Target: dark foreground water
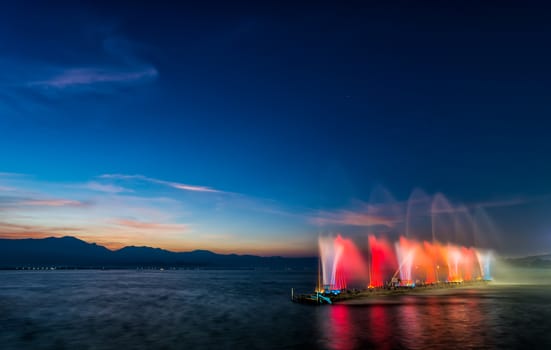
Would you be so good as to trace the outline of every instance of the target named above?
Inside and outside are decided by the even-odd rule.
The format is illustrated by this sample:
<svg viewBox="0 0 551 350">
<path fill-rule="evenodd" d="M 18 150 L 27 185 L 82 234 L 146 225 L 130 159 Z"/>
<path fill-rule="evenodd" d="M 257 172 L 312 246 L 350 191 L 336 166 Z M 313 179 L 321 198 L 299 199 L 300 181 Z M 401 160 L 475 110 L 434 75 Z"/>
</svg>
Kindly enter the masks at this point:
<svg viewBox="0 0 551 350">
<path fill-rule="evenodd" d="M 469 290 L 461 289 L 440 291 L 429 294 L 387 297 L 354 304 L 318 307 L 293 304 L 289 300 L 291 287 L 310 291 L 316 278 L 310 274 L 291 272 L 232 271 L 141 271 L 0 271 L 0 349 L 189 349 L 320 348 L 324 349 L 405 348 L 540 348 L 551 349 L 551 286 L 528 286 L 496 285 L 483 289 Z"/>
</svg>

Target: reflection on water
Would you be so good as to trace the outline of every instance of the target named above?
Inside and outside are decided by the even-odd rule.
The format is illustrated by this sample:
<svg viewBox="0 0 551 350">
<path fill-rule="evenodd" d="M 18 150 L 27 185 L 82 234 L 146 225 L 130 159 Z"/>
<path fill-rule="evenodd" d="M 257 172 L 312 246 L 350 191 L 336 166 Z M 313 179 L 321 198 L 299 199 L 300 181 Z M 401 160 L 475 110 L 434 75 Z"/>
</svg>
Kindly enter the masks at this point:
<svg viewBox="0 0 551 350">
<path fill-rule="evenodd" d="M 388 314 L 386 309 L 384 305 L 374 305 L 371 310 L 368 324 L 370 329 L 372 330 L 371 334 L 372 342 L 373 344 L 377 344 L 380 348 L 386 349 L 391 348 L 392 342 L 392 331 L 390 327 Z"/>
<path fill-rule="evenodd" d="M 551 348 L 551 286 L 509 286 L 499 285 L 473 290 L 464 289 L 435 291 L 406 296 L 392 296 L 353 301 L 347 304 L 318 307 L 290 303 L 290 287 L 307 292 L 316 281 L 315 273 L 249 271 L 166 271 L 162 272 L 112 271 L 58 271 L 44 272 L 0 271 L 0 349 L 149 349 L 153 348 L 174 349 L 252 348 L 259 349 L 352 349 L 503 348 Z"/>
<path fill-rule="evenodd" d="M 351 349 L 355 347 L 356 340 L 353 320 L 350 319 L 349 308 L 342 305 L 336 305 L 327 310 L 329 315 L 328 319 L 322 319 L 319 325 L 322 327 L 322 333 L 330 346 L 335 349 Z"/>
<path fill-rule="evenodd" d="M 320 318 L 318 324 L 326 335 L 322 344 L 325 348 L 338 350 L 371 348 L 388 349 L 402 348 L 413 349 L 440 348 L 533 348 L 548 348 L 551 343 L 551 334 L 546 333 L 550 323 L 551 308 L 543 299 L 551 300 L 548 293 L 550 288 L 542 285 L 540 290 L 534 289 L 515 291 L 507 289 L 458 290 L 438 295 L 424 295 L 394 296 L 329 307 L 318 314 Z M 524 299 L 534 297 L 538 295 L 538 299 Z"/>
<path fill-rule="evenodd" d="M 403 335 L 402 338 L 405 344 L 406 345 L 411 348 L 418 346 L 422 341 L 425 331 L 429 334 L 434 334 L 431 332 L 434 325 L 430 323 L 422 327 L 420 322 L 422 322 L 421 317 L 422 316 L 417 314 L 422 311 L 425 315 L 430 315 L 431 311 L 430 307 L 425 310 L 421 311 L 416 306 L 411 303 L 406 303 L 403 307 L 399 315 L 398 332 Z M 429 316 L 428 319 L 432 319 Z M 433 312 L 434 308 L 432 308 Z"/>
</svg>

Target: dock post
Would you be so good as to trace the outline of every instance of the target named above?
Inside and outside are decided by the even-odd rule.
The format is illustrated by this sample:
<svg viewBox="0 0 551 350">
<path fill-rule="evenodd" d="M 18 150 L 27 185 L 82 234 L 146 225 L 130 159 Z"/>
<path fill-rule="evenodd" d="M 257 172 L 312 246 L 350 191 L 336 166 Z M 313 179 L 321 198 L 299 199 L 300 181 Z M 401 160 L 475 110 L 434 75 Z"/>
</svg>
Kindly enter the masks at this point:
<svg viewBox="0 0 551 350">
<path fill-rule="evenodd" d="M 294 300 L 294 288 L 291 288 L 291 300 Z"/>
</svg>

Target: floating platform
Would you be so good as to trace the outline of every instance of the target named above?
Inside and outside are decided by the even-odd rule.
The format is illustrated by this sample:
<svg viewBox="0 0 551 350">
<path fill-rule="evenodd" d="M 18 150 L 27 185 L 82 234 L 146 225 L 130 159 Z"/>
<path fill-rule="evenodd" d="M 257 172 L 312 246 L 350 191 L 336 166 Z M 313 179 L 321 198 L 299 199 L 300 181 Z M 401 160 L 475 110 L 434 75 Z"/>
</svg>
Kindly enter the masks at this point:
<svg viewBox="0 0 551 350">
<path fill-rule="evenodd" d="M 295 294 L 294 288 L 291 291 L 291 300 L 297 303 L 313 305 L 331 305 L 342 301 L 354 299 L 374 297 L 398 295 L 406 295 L 425 292 L 423 291 L 460 288 L 475 288 L 487 286 L 491 281 L 489 280 L 476 280 L 474 281 L 450 282 L 442 282 L 426 284 L 402 286 L 382 287 L 367 288 L 363 290 L 350 289 L 322 291 L 318 291 L 308 294 Z"/>
<path fill-rule="evenodd" d="M 302 294 L 294 295 L 292 292 L 292 301 L 297 303 L 315 305 L 332 304 L 333 302 L 330 296 L 326 294 L 319 292 L 315 292 L 311 294 Z"/>
</svg>

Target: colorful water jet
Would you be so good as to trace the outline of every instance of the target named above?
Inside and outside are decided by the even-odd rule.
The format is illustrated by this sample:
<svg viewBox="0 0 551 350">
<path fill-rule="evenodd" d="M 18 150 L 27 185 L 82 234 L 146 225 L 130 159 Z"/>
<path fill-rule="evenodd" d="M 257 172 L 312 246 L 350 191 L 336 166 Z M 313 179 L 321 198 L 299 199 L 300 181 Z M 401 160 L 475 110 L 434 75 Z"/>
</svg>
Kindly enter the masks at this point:
<svg viewBox="0 0 551 350">
<path fill-rule="evenodd" d="M 319 238 L 319 243 L 321 266 L 322 271 L 321 275 L 322 279 L 318 289 L 327 291 L 336 290 L 341 290 L 346 288 L 349 281 L 357 281 L 367 274 L 367 269 L 361 253 L 352 241 L 344 238 L 340 234 L 336 238 L 326 237 Z"/>
<path fill-rule="evenodd" d="M 367 287 L 372 288 L 388 286 L 409 286 L 422 285 L 438 283 L 460 283 L 465 281 L 484 280 L 491 280 L 491 273 L 490 268 L 492 257 L 492 252 L 474 248 L 435 242 L 421 242 L 403 237 L 394 243 L 394 250 L 390 243 L 384 239 L 370 235 L 368 241 L 368 251 L 363 253 L 349 240 L 339 235 L 335 238 L 323 237 L 319 239 L 321 267 L 323 280 L 320 290 L 325 291 L 341 290 L 346 288 L 352 279 L 366 281 Z"/>
<path fill-rule="evenodd" d="M 370 255 L 369 264 L 369 288 L 382 287 L 385 281 L 385 277 L 392 271 L 394 271 L 394 266 L 397 264 L 395 255 L 393 251 L 392 246 L 388 241 L 383 238 L 378 238 L 373 235 L 369 235 L 368 242 Z"/>
<path fill-rule="evenodd" d="M 319 242 L 321 269 L 323 273 L 323 282 L 319 283 L 318 290 L 337 290 L 346 288 L 353 281 L 362 281 L 363 285 L 352 284 L 359 287 L 377 288 L 389 286 L 404 286 L 426 285 L 442 283 L 460 283 L 465 281 L 492 280 L 491 269 L 493 254 L 488 248 L 496 243 L 494 226 L 483 208 L 477 207 L 472 208 L 461 204 L 454 205 L 443 195 L 439 193 L 429 196 L 419 189 L 414 190 L 406 202 L 398 202 L 384 189 L 378 188 L 371 197 L 371 202 L 366 206 L 368 222 L 367 249 L 359 248 L 367 246 L 357 237 L 358 244 L 339 235 L 335 237 L 320 237 Z M 396 237 L 389 240 L 385 237 Z"/>
</svg>

